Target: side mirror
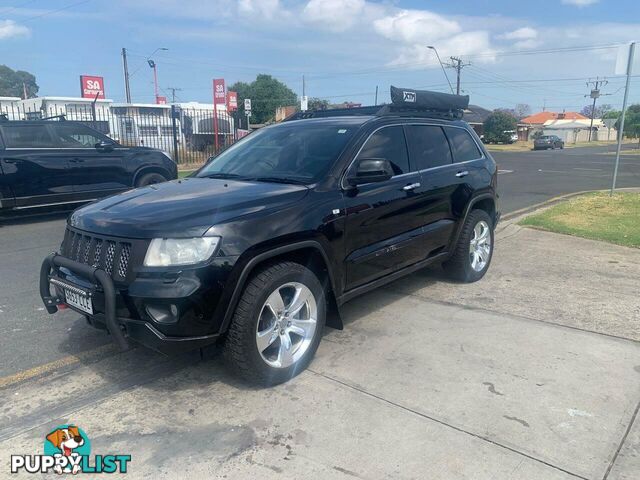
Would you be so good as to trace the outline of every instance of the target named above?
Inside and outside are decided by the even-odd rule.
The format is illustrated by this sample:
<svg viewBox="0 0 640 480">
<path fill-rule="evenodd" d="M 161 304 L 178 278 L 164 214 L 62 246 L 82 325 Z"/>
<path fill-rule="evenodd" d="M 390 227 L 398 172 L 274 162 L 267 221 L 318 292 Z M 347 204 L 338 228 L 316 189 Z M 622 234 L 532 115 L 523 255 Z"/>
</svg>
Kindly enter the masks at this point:
<svg viewBox="0 0 640 480">
<path fill-rule="evenodd" d="M 362 184 L 387 181 L 387 180 L 391 179 L 394 174 L 391 164 L 387 159 L 381 158 L 361 158 L 356 166 L 355 174 L 348 175 L 347 182 L 352 186 L 356 186 Z"/>
<path fill-rule="evenodd" d="M 114 147 L 114 144 L 115 143 L 103 140 L 95 144 L 96 151 L 97 150 L 105 152 L 109 152 L 113 151 Z"/>
</svg>

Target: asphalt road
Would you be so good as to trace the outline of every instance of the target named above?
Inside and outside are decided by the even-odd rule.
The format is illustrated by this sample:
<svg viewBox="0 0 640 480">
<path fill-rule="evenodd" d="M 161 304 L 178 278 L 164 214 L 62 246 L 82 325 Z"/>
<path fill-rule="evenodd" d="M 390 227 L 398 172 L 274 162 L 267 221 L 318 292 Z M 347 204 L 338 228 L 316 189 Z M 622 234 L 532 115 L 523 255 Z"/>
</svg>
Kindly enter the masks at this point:
<svg viewBox="0 0 640 480">
<path fill-rule="evenodd" d="M 2 286 L 0 293 L 0 331 L 2 335 L 2 347 L 0 351 L 0 388 L 3 378 L 36 367 L 43 371 L 72 361 L 80 352 L 91 351 L 103 345 L 107 351 L 110 343 L 107 335 L 89 327 L 79 315 L 69 310 L 51 317 L 45 312 L 38 294 L 38 274 L 41 260 L 50 252 L 58 248 L 63 235 L 66 212 L 18 219 L 0 220 L 0 279 Z M 612 147 L 596 147 L 548 151 L 511 153 L 498 151 L 493 154 L 500 167 L 499 187 L 501 194 L 501 210 L 506 213 L 530 206 L 561 194 L 585 190 L 606 188 L 610 186 L 613 161 Z M 618 186 L 623 187 L 640 186 L 640 156 L 624 156 L 620 168 Z M 49 362 L 59 362 L 48 367 Z"/>
<path fill-rule="evenodd" d="M 499 177 L 498 184 L 500 195 L 500 210 L 505 214 L 540 203 L 550 198 L 563 194 L 588 190 L 605 189 L 610 188 L 612 180 L 615 155 L 615 145 L 603 147 L 591 147 L 569 148 L 561 150 L 548 150 L 517 152 L 491 152 L 499 167 Z M 640 153 L 637 155 L 622 155 L 618 172 L 617 187 L 640 187 Z M 625 151 L 629 151 L 636 145 L 625 145 Z"/>
</svg>

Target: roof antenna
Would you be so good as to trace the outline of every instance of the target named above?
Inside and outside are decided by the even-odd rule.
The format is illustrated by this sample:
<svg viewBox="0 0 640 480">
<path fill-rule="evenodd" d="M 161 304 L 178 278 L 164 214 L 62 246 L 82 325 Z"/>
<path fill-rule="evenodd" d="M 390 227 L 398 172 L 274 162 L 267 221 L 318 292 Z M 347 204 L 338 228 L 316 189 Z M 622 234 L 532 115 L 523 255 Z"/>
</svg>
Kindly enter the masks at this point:
<svg viewBox="0 0 640 480">
<path fill-rule="evenodd" d="M 440 57 L 437 50 L 434 46 L 428 45 L 430 46 L 427 46 L 428 49 L 432 49 L 435 53 L 437 57 L 439 63 L 441 67 L 446 79 L 448 83 L 452 94 L 454 94 L 454 91 L 451 83 L 449 79 L 444 66 L 441 61 Z"/>
</svg>

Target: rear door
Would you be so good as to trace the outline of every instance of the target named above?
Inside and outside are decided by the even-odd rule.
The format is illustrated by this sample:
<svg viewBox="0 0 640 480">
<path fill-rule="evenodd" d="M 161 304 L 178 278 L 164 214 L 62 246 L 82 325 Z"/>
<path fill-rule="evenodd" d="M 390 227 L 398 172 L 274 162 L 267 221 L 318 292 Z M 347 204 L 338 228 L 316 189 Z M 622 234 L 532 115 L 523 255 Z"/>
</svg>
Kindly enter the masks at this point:
<svg viewBox="0 0 640 480">
<path fill-rule="evenodd" d="M 52 135 L 48 124 L 30 124 L 26 122 L 8 122 L 0 125 L 0 129 L 5 147 L 2 157 L 2 171 L 4 175 L 4 183 L 12 190 L 15 197 L 15 208 L 65 202 L 73 199 L 73 183 L 71 177 L 67 152 L 61 151 Z"/>
<path fill-rule="evenodd" d="M 453 164 L 446 169 L 447 179 L 453 184 L 449 198 L 451 209 L 450 216 L 456 221 L 460 221 L 463 217 L 465 209 L 470 199 L 480 187 L 486 187 L 491 184 L 491 175 L 485 167 L 485 158 L 474 137 L 469 131 L 462 127 L 445 126 L 444 129 L 450 144 L 453 156 Z"/>
<path fill-rule="evenodd" d="M 441 125 L 417 124 L 411 124 L 404 127 L 409 151 L 410 161 L 420 173 L 421 188 L 419 192 L 422 199 L 419 213 L 424 228 L 421 240 L 423 258 L 437 254 L 445 249 L 455 224 L 454 216 L 452 212 L 452 198 L 462 179 L 456 176 L 458 168 L 453 163 L 453 157 L 449 141 Z"/>
<path fill-rule="evenodd" d="M 402 125 L 382 127 L 373 133 L 364 144 L 351 168 L 355 168 L 358 160 L 364 158 L 384 158 L 391 161 L 395 174 L 389 181 L 361 185 L 345 193 L 346 215 L 346 288 L 350 289 L 369 282 L 417 261 L 418 252 L 416 239 L 421 235 L 421 198 L 415 191 L 420 185 L 420 173 L 411 170 Z"/>
<path fill-rule="evenodd" d="M 77 194 L 83 197 L 93 197 L 97 194 L 103 195 L 120 191 L 131 188 L 132 182 L 131 174 L 126 171 L 123 158 L 127 149 L 117 144 L 108 150 L 96 148 L 96 144 L 104 141 L 114 143 L 111 139 L 84 125 L 76 123 L 57 122 L 51 126 L 61 148 L 68 155 L 71 168 L 74 190 Z"/>
</svg>

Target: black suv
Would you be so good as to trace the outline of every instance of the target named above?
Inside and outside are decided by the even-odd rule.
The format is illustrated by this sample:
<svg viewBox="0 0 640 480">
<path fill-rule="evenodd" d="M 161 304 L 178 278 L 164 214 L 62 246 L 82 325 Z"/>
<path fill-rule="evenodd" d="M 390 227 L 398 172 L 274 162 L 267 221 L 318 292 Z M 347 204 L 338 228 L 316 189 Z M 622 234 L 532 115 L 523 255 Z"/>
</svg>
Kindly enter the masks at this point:
<svg viewBox="0 0 640 480">
<path fill-rule="evenodd" d="M 147 185 L 177 178 L 177 167 L 170 157 L 160 150 L 143 147 L 131 147 L 123 146 L 101 133 L 79 122 L 61 120 L 9 121 L 0 121 L 0 211 L 15 210 L 44 206 L 86 202 L 135 187 Z"/>
<path fill-rule="evenodd" d="M 226 358 L 246 378 L 266 385 L 285 381 L 304 369 L 316 351 L 325 324 L 341 329 L 340 306 L 353 297 L 439 261 L 452 276 L 467 283 L 480 279 L 489 267 L 493 251 L 494 229 L 499 217 L 496 202 L 496 165 L 471 128 L 458 119 L 469 98 L 404 89 L 395 92 L 392 106 L 303 113 L 280 124 L 257 130 L 208 162 L 189 178 L 137 189 L 83 207 L 71 214 L 60 253 L 51 254 L 42 264 L 39 291 L 50 314 L 62 303 L 85 315 L 91 326 L 106 328 L 123 348 L 129 338 L 162 352 L 198 348 L 222 339 Z"/>
</svg>

